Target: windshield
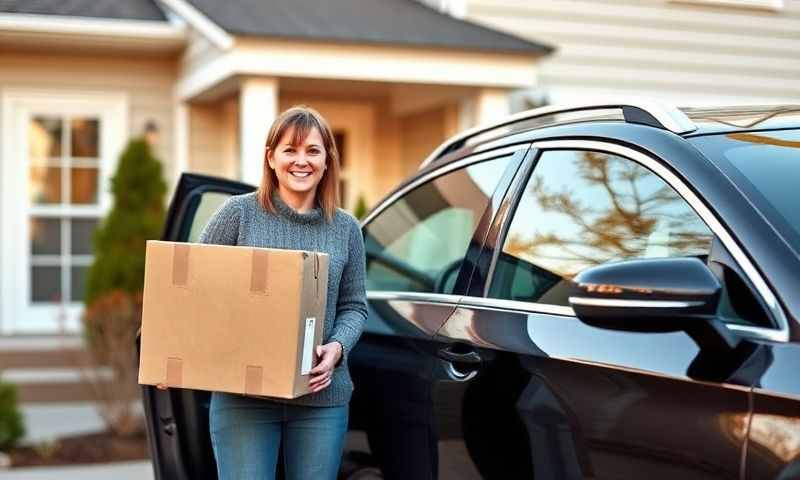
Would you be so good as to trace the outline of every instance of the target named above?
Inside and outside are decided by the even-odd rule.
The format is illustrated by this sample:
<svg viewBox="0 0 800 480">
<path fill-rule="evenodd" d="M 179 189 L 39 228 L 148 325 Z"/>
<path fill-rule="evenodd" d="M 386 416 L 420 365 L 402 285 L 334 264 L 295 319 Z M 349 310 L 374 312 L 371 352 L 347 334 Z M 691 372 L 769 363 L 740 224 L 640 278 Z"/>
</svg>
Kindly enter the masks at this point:
<svg viewBox="0 0 800 480">
<path fill-rule="evenodd" d="M 796 252 L 800 253 L 800 130 L 787 130 L 734 133 L 702 137 L 702 144 L 716 153 L 721 167 L 739 186 L 775 227 Z"/>
</svg>

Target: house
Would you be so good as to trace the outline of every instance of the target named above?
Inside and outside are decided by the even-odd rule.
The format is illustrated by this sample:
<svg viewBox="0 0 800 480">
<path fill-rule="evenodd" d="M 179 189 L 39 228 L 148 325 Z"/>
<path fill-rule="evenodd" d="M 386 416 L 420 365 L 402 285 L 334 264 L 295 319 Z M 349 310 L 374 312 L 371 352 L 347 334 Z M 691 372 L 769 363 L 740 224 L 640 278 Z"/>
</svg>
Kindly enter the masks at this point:
<svg viewBox="0 0 800 480">
<path fill-rule="evenodd" d="M 800 93 L 800 0 L 428 0 L 429 4 L 455 16 L 531 40 L 545 38 L 557 50 L 542 63 L 537 86 L 512 94 L 513 110 L 544 104 L 589 102 L 616 97 L 637 95 L 660 98 L 676 105 L 724 105 L 797 103 Z"/>
<path fill-rule="evenodd" d="M 412 0 L 227 0 L 105 0 L 0 1 L 0 273 L 0 337 L 79 331 L 84 279 L 92 259 L 91 234 L 111 203 L 108 184 L 125 141 L 149 128 L 158 132 L 154 151 L 163 162 L 168 184 L 174 185 L 181 172 L 192 171 L 257 183 L 260 178 L 266 130 L 278 112 L 296 103 L 310 103 L 328 118 L 343 152 L 342 187 L 344 208 L 352 207 L 360 195 L 371 205 L 411 172 L 439 142 L 461 129 L 501 116 L 509 111 L 508 91 L 535 86 L 539 61 L 553 51 L 551 47 L 450 16 Z"/>
</svg>

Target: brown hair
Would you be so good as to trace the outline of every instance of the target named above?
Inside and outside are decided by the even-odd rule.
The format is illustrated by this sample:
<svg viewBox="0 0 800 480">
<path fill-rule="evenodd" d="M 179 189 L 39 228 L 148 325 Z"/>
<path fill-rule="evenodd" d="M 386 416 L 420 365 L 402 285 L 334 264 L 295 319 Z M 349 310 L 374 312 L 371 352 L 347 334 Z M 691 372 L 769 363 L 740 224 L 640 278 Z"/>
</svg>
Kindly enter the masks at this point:
<svg viewBox="0 0 800 480">
<path fill-rule="evenodd" d="M 268 132 L 264 157 L 262 179 L 257 193 L 259 202 L 268 212 L 277 213 L 272 200 L 272 194 L 278 189 L 278 182 L 276 174 L 268 165 L 268 155 L 270 151 L 274 152 L 279 142 L 287 132 L 291 131 L 292 135 L 291 145 L 298 145 L 302 143 L 312 129 L 317 128 L 322 138 L 326 154 L 326 163 L 327 167 L 317 187 L 315 202 L 322 210 L 327 220 L 332 221 L 335 213 L 339 195 L 339 155 L 332 132 L 327 122 L 321 114 L 312 108 L 305 105 L 297 105 L 283 112 L 276 118 Z"/>
</svg>

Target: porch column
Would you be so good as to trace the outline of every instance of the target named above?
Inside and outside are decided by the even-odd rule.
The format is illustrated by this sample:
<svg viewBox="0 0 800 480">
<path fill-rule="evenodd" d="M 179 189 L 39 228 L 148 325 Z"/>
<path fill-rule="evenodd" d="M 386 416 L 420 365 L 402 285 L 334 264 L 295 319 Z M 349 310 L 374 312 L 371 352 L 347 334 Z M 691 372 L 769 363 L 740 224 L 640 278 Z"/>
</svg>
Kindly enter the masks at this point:
<svg viewBox="0 0 800 480">
<path fill-rule="evenodd" d="M 240 82 L 239 105 L 240 170 L 239 175 L 242 181 L 254 185 L 258 185 L 262 175 L 264 152 L 267 132 L 278 113 L 278 80 L 274 78 L 245 78 Z"/>
<path fill-rule="evenodd" d="M 475 113 L 476 124 L 479 125 L 493 122 L 502 118 L 510 113 L 510 104 L 507 91 L 503 89 L 492 89 L 486 88 L 479 91 L 476 96 Z"/>
</svg>

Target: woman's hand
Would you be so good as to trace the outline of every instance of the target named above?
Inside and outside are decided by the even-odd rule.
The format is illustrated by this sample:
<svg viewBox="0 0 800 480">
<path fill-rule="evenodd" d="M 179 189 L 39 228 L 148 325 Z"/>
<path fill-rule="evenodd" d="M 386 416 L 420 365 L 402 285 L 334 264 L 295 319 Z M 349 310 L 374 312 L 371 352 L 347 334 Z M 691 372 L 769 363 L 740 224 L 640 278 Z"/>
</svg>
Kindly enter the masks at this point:
<svg viewBox="0 0 800 480">
<path fill-rule="evenodd" d="M 342 346 L 337 340 L 323 345 L 316 347 L 316 352 L 319 359 L 318 363 L 310 372 L 311 375 L 309 383 L 311 393 L 319 392 L 330 385 L 335 365 L 337 364 L 342 355 Z"/>
</svg>

